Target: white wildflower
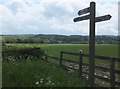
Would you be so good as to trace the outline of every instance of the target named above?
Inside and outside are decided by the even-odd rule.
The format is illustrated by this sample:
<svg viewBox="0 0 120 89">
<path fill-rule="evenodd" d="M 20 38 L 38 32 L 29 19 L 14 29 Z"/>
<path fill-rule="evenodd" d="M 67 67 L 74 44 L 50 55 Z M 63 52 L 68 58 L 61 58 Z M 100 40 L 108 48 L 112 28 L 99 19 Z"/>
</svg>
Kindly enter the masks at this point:
<svg viewBox="0 0 120 89">
<path fill-rule="evenodd" d="M 47 82 L 50 84 L 53 82 L 50 80 Z"/>
<path fill-rule="evenodd" d="M 36 85 L 40 84 L 38 83 L 40 82 L 36 82 Z"/>
<path fill-rule="evenodd" d="M 53 86 L 56 84 L 52 83 Z"/>
<path fill-rule="evenodd" d="M 41 84 L 43 81 L 43 79 L 41 79 L 40 82 Z"/>
</svg>

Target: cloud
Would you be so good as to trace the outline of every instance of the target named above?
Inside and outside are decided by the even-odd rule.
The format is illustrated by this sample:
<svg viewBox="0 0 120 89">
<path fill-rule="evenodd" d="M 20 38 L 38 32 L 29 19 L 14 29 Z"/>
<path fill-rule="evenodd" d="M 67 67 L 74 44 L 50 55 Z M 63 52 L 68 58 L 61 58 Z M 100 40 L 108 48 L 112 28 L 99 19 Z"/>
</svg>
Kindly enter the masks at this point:
<svg viewBox="0 0 120 89">
<path fill-rule="evenodd" d="M 89 21 L 85 21 L 76 23 L 73 22 L 73 18 L 78 17 L 77 12 L 81 9 L 88 7 L 91 0 L 86 0 L 88 1 L 82 0 L 40 0 L 3 0 L 5 1 L 1 4 L 0 5 L 0 13 L 2 13 L 1 21 L 0 22 L 3 26 L 2 27 L 2 32 L 0 32 L 0 33 L 5 34 L 23 34 L 27 33 L 36 34 L 45 34 L 43 33 L 50 34 L 65 34 L 70 35 L 68 34 L 84 35 L 88 35 L 89 33 Z M 97 23 L 96 32 L 98 34 L 117 35 L 118 26 L 117 21 L 118 17 L 117 13 L 117 8 L 118 8 L 116 3 L 112 3 L 108 2 L 109 3 L 99 3 L 95 4 L 97 5 L 96 11 L 97 9 L 97 16 L 100 16 L 108 14 L 108 13 L 112 15 L 112 19 L 109 21 L 104 22 L 100 23 Z"/>
<path fill-rule="evenodd" d="M 97 23 L 98 27 L 97 25 L 97 34 L 111 34 L 118 35 L 118 7 L 117 3 L 104 3 L 106 4 L 99 3 L 97 8 L 97 12 L 99 16 L 105 15 L 108 14 L 109 14 L 113 17 L 108 21 Z"/>
</svg>

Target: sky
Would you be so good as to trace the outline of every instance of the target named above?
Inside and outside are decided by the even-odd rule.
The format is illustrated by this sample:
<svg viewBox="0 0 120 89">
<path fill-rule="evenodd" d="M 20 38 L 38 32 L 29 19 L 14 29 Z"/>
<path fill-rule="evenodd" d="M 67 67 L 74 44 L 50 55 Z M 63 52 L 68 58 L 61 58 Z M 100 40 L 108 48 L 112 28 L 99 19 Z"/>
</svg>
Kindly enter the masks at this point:
<svg viewBox="0 0 120 89">
<path fill-rule="evenodd" d="M 5 34 L 3 35 L 12 34 L 50 34 L 69 35 L 89 35 L 89 20 L 87 20 L 75 23 L 73 21 L 74 18 L 79 17 L 77 13 L 78 13 L 78 11 L 88 7 L 91 1 L 95 1 L 96 3 L 96 17 L 105 15 L 109 14 L 113 17 L 110 20 L 102 22 L 96 23 L 96 35 L 118 35 L 118 1 L 120 0 L 0 0 L 0 34 Z"/>
</svg>

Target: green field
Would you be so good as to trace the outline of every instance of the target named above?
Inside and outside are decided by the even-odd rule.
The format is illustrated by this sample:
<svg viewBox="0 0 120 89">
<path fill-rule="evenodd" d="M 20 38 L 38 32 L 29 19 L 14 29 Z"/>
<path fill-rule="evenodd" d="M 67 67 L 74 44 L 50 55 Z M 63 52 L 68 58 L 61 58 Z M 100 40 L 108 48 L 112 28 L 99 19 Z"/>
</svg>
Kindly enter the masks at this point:
<svg viewBox="0 0 120 89">
<path fill-rule="evenodd" d="M 44 50 L 48 50 L 48 54 L 51 55 L 58 57 L 59 57 L 60 51 L 65 51 L 79 53 L 79 50 L 82 50 L 83 53 L 88 54 L 89 52 L 88 53 L 89 47 L 89 45 L 87 44 L 7 44 L 10 45 L 20 48 L 25 47 L 39 47 L 43 49 Z M 95 55 L 108 56 L 114 57 L 118 57 L 118 45 L 116 44 L 96 44 L 95 48 L 96 46 Z"/>
<path fill-rule="evenodd" d="M 87 44 L 23 44 L 25 45 L 21 44 L 9 44 L 15 46 L 16 48 L 29 47 L 39 47 L 44 50 L 47 50 L 47 54 L 51 56 L 58 57 L 59 59 L 60 55 L 60 51 L 64 51 L 71 52 L 79 53 L 79 52 L 81 49 L 83 53 L 88 54 L 89 54 L 89 45 Z M 96 44 L 96 46 L 95 55 L 104 56 L 114 57 L 118 57 L 118 45 L 112 44 Z M 69 55 L 64 54 L 64 58 L 72 60 L 74 60 L 78 61 L 79 58 L 77 57 L 79 56 Z M 83 63 L 84 61 L 87 62 L 89 61 L 87 59 L 89 58 L 84 58 Z M 102 62 L 95 61 L 99 64 L 100 63 L 102 63 L 103 65 L 104 61 L 100 60 Z"/>
<path fill-rule="evenodd" d="M 76 77 L 79 75 L 77 73 L 73 73 L 73 72 L 70 73 L 63 70 L 57 66 L 57 67 L 53 65 L 55 63 L 47 63 L 41 60 L 36 60 L 34 61 L 29 60 L 25 61 L 3 61 L 3 65 L 2 63 L 3 69 L 3 86 L 6 87 L 22 87 L 20 86 L 27 87 L 60 87 L 64 86 L 69 87 L 73 86 L 78 87 L 83 87 L 88 86 L 87 81 L 83 78 L 82 77 L 80 78 Z M 34 47 L 38 47 L 42 49 L 47 51 L 48 52 L 47 54 L 52 56 L 59 57 L 60 55 L 60 51 L 65 51 L 79 53 L 79 50 L 82 50 L 82 52 L 88 54 L 88 50 L 89 48 L 88 44 L 5 44 L 8 46 L 12 46 L 16 48 L 24 48 L 29 47 L 27 48 Z M 96 55 L 106 56 L 117 57 L 118 57 L 118 45 L 112 44 L 97 44 L 96 47 Z M 78 57 L 65 55 L 65 58 L 74 60 L 78 60 Z M 49 61 L 52 59 L 48 59 Z M 54 62 L 53 60 L 52 62 Z"/>
</svg>

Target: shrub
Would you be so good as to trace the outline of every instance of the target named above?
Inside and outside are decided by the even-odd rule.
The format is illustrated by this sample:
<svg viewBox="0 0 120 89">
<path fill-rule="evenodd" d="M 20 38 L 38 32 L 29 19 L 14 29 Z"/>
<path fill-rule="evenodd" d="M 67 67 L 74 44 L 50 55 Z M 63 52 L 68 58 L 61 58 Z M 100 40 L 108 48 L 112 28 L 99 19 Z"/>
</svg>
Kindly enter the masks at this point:
<svg viewBox="0 0 120 89">
<path fill-rule="evenodd" d="M 44 56 L 44 51 L 40 48 L 24 48 L 19 50 L 18 51 L 17 55 L 19 58 L 19 55 L 22 55 L 25 59 L 29 57 L 33 57 L 35 59 L 42 58 L 43 54 Z"/>
<path fill-rule="evenodd" d="M 14 59 L 25 59 L 26 60 L 26 59 L 42 59 L 42 57 L 44 56 L 45 52 L 41 48 L 19 48 L 19 49 L 13 47 L 13 48 L 10 48 L 10 49 L 3 52 L 2 56 L 3 56 L 3 60 L 12 60 L 14 58 Z M 11 59 L 12 58 L 12 59 Z"/>
</svg>

